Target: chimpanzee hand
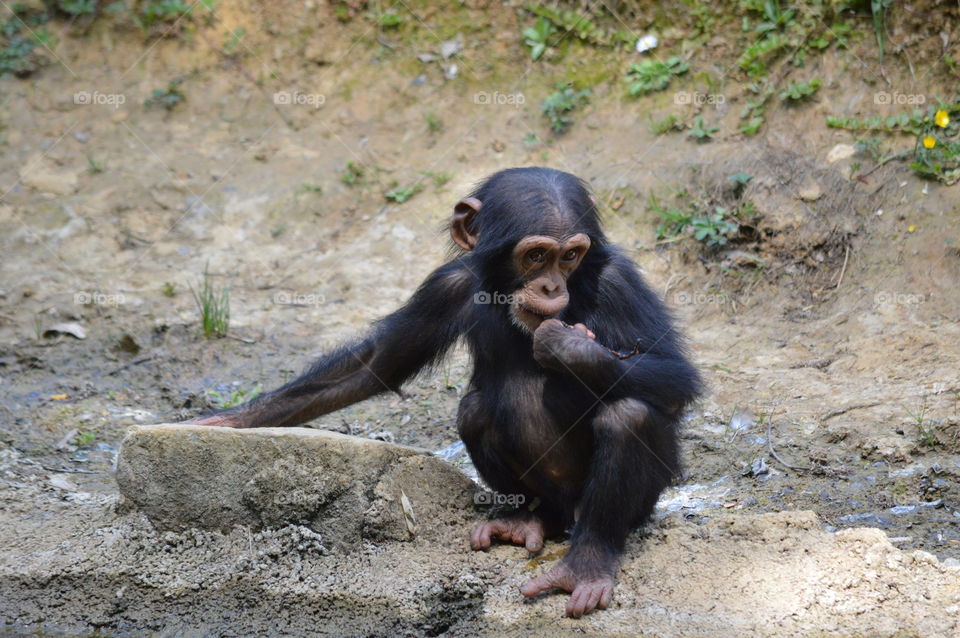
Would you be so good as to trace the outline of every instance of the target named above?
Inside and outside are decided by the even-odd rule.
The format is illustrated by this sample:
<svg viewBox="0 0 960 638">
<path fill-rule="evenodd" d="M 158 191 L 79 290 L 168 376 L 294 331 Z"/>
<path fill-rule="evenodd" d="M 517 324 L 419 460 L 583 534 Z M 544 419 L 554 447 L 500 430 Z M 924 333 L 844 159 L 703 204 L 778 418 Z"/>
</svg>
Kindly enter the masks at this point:
<svg viewBox="0 0 960 638">
<path fill-rule="evenodd" d="M 586 366 L 592 366 L 610 354 L 596 342 L 594 333 L 583 324 L 567 326 L 557 319 L 549 319 L 542 322 L 533 335 L 533 354 L 536 361 L 543 367 L 558 371 L 576 372 Z"/>
<path fill-rule="evenodd" d="M 181 422 L 185 424 L 211 426 L 238 428 L 246 427 L 242 423 L 240 419 L 235 416 L 227 415 L 212 415 L 205 417 L 199 417 Z"/>
</svg>

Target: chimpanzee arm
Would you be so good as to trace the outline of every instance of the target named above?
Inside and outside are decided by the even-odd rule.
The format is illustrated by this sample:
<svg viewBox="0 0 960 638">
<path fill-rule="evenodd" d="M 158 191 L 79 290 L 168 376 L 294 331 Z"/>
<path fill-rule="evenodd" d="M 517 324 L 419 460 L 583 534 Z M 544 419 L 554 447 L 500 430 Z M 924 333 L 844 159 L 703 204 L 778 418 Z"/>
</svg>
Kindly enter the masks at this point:
<svg viewBox="0 0 960 638">
<path fill-rule="evenodd" d="M 294 426 L 380 393 L 391 391 L 398 392 L 403 382 L 442 357 L 462 332 L 464 312 L 470 297 L 471 275 L 461 262 L 455 261 L 442 266 L 431 274 L 402 308 L 376 322 L 370 334 L 360 341 L 346 345 L 320 358 L 305 374 L 276 390 L 259 397 L 246 404 L 192 421 L 197 424 L 236 427 L 265 427 Z"/>
<path fill-rule="evenodd" d="M 600 305 L 585 322 L 588 328 L 596 334 L 596 341 L 582 331 L 565 327 L 558 322 L 544 322 L 534 335 L 534 355 L 544 367 L 574 375 L 604 402 L 628 397 L 640 399 L 671 414 L 677 414 L 700 393 L 701 382 L 698 374 L 685 355 L 683 345 L 667 311 L 654 292 L 645 284 L 630 261 L 616 253 L 604 270 L 600 285 Z M 628 353 L 632 351 L 637 345 L 639 354 L 621 360 L 611 350 Z"/>
</svg>

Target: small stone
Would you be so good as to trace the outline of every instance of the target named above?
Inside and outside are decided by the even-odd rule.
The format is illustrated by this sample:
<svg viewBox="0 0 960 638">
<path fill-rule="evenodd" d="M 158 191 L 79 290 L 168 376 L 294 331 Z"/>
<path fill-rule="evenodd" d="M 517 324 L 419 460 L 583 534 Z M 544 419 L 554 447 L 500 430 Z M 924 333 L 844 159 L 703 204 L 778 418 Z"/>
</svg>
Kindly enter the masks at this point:
<svg viewBox="0 0 960 638">
<path fill-rule="evenodd" d="M 801 200 L 810 202 L 815 201 L 821 197 L 823 193 L 818 184 L 812 180 L 808 180 L 799 189 L 798 194 Z"/>
<path fill-rule="evenodd" d="M 848 144 L 837 144 L 828 152 L 827 159 L 828 163 L 835 163 L 853 156 L 857 152 L 855 146 Z"/>
<path fill-rule="evenodd" d="M 64 477 L 57 475 L 50 477 L 49 482 L 53 486 L 66 491 L 74 492 L 78 490 L 78 487 L 73 483 Z"/>
<path fill-rule="evenodd" d="M 20 180 L 22 184 L 40 191 L 57 195 L 70 195 L 78 190 L 78 177 L 75 172 L 67 171 L 58 168 L 48 159 L 40 155 L 34 155 L 24 164 L 19 173 Z"/>
<path fill-rule="evenodd" d="M 464 39 L 462 34 L 458 33 L 453 39 L 442 42 L 439 48 L 441 56 L 445 59 L 447 59 L 459 53 L 464 48 Z"/>
</svg>

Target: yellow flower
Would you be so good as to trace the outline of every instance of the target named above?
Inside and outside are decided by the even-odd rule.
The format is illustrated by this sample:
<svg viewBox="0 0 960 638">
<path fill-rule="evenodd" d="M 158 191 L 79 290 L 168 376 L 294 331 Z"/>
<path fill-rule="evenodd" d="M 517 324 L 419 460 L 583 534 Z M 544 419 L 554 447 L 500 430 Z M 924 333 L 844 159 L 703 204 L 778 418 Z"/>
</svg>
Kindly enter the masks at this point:
<svg viewBox="0 0 960 638">
<path fill-rule="evenodd" d="M 950 121 L 948 113 L 946 110 L 941 109 L 936 112 L 934 120 L 937 126 L 943 128 L 947 127 Z"/>
<path fill-rule="evenodd" d="M 915 232 L 916 228 L 916 226 L 911 224 L 907 227 L 907 231 L 910 233 L 911 233 Z"/>
<path fill-rule="evenodd" d="M 936 141 L 934 137 L 930 136 L 926 136 L 923 140 L 923 146 L 928 149 L 933 149 L 936 145 Z"/>
</svg>

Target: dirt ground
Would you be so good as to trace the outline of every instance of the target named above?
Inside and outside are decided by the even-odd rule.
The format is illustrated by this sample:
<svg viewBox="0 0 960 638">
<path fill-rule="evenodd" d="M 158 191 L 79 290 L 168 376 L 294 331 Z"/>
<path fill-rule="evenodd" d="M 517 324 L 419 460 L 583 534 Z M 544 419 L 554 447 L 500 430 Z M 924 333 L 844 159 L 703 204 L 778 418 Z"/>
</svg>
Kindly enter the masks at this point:
<svg viewBox="0 0 960 638">
<path fill-rule="evenodd" d="M 736 132 L 749 81 L 735 71 L 737 52 L 723 30 L 685 45 L 686 20 L 665 28 L 661 49 L 686 56 L 695 72 L 678 81 L 683 90 L 725 95 L 722 105 L 677 104 L 672 90 L 637 99 L 624 96 L 622 76 L 639 54 L 569 42 L 564 52 L 533 63 L 519 33 L 532 19 L 520 6 L 473 2 L 449 10 L 427 3 L 398 6 L 407 20 L 398 30 L 379 28 L 361 14 L 341 23 L 327 4 L 223 2 L 214 7 L 215 19 L 162 39 L 102 18 L 90 25 L 57 20 L 47 65 L 25 78 L 0 77 L 0 592 L 0 622 L 8 633 L 243 635 L 265 631 L 251 611 L 282 610 L 280 625 L 294 635 L 316 629 L 316 617 L 329 621 L 329 635 L 636 633 L 655 635 L 958 635 L 960 540 L 960 190 L 916 177 L 904 161 L 891 161 L 859 180 L 850 176 L 873 163 L 864 151 L 836 160 L 854 135 L 824 126 L 825 116 L 888 115 L 898 108 L 876 104 L 876 92 L 951 96 L 958 81 L 938 59 L 958 56 L 958 7 L 930 1 L 892 14 L 889 54 L 881 67 L 869 28 L 847 48 L 831 47 L 785 75 L 823 79 L 815 98 L 794 106 L 775 101 L 755 138 Z M 466 530 L 450 530 L 450 546 L 370 546 L 347 568 L 293 528 L 256 532 L 269 557 L 248 558 L 251 532 L 163 536 L 137 515 L 115 513 L 114 454 L 127 425 L 176 421 L 212 408 L 218 396 L 275 386 L 299 372 L 310 360 L 397 306 L 447 254 L 444 221 L 455 201 L 491 171 L 518 165 L 551 165 L 588 179 L 602 204 L 608 235 L 634 257 L 680 318 L 710 389 L 684 422 L 685 476 L 663 497 L 649 534 L 632 539 L 613 608 L 578 623 L 560 619 L 561 596 L 525 605 L 514 592 L 534 566 L 508 547 L 472 556 L 462 542 Z M 468 356 L 459 349 L 436 370 L 407 385 L 405 397 L 382 396 L 322 418 L 314 426 L 442 451 L 463 464 L 452 419 L 470 373 Z M 756 210 L 750 229 L 724 248 L 707 250 L 696 240 L 658 241 L 649 194 L 730 197 L 731 174 L 753 175 L 740 197 Z M 229 337 L 205 340 L 193 296 L 205 268 L 232 290 Z M 593 94 L 565 135 L 551 135 L 539 106 L 559 81 L 591 81 Z M 673 112 L 721 127 L 712 143 L 696 144 L 682 134 L 654 135 L 649 124 Z M 171 109 L 143 104 L 177 77 L 182 100 Z M 393 182 L 423 187 L 404 204 L 384 199 Z M 638 34 L 663 25 L 653 9 L 626 25 Z M 340 179 L 350 161 L 366 169 L 354 186 Z M 445 61 L 440 46 L 459 34 L 464 48 Z"/>
</svg>

